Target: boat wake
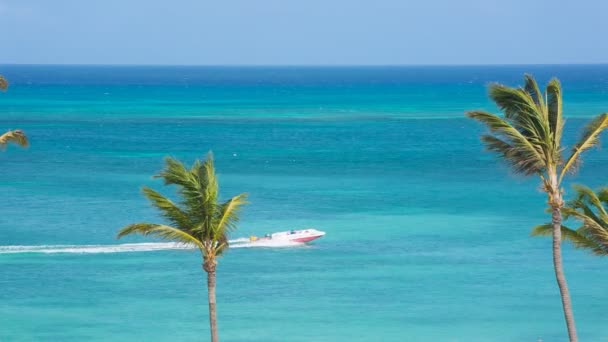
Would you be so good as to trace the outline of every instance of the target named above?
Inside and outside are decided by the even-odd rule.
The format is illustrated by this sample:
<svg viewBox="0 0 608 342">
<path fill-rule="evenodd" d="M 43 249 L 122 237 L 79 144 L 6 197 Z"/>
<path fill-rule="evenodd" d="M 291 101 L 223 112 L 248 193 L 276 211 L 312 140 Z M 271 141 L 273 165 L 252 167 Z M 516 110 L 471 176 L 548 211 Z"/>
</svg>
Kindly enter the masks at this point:
<svg viewBox="0 0 608 342">
<path fill-rule="evenodd" d="M 51 254 L 60 253 L 83 254 L 121 253 L 122 252 L 140 252 L 166 250 L 183 249 L 192 249 L 191 246 L 175 243 L 135 243 L 131 244 L 101 245 L 49 245 L 27 246 L 0 246 L 0 254 L 38 253 Z"/>
<path fill-rule="evenodd" d="M 194 249 L 194 246 L 177 243 L 166 242 L 164 243 L 137 243 L 109 245 L 51 245 L 23 246 L 13 245 L 15 246 L 0 246 L 0 254 L 15 254 L 30 253 L 53 254 L 59 253 L 74 254 L 93 254 L 116 253 L 139 252 L 146 252 L 168 250 L 183 250 Z M 277 248 L 302 246 L 304 244 L 287 241 L 267 241 L 253 243 L 247 238 L 238 238 L 240 239 L 229 240 L 230 248 L 252 248 L 256 247 Z"/>
</svg>

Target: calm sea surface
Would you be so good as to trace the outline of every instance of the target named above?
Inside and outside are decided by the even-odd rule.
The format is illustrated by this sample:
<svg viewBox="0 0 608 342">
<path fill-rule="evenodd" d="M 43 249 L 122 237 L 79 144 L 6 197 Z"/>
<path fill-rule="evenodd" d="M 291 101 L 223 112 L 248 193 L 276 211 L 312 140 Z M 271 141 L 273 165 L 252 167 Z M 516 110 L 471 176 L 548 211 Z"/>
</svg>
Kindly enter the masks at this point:
<svg viewBox="0 0 608 342">
<path fill-rule="evenodd" d="M 23 128 L 33 145 L 25 151 L 12 146 L 0 156 L 0 297 L 0 341 L 196 341 L 208 339 L 206 288 L 199 254 L 186 250 L 145 251 L 140 246 L 122 254 L 118 243 L 155 242 L 141 237 L 115 241 L 116 230 L 132 222 L 161 220 L 139 193 L 144 184 L 172 193 L 151 177 L 163 166 L 162 156 L 173 155 L 189 163 L 213 150 L 224 197 L 248 191 L 251 201 L 233 238 L 310 226 L 327 232 L 327 236 L 306 248 L 234 248 L 221 259 L 218 271 L 218 313 L 220 336 L 224 341 L 538 341 L 565 341 L 567 337 L 552 268 L 550 239 L 529 237 L 530 227 L 548 220 L 538 180 L 516 177 L 482 149 L 478 137 L 483 128 L 463 117 L 465 109 L 496 109 L 486 98 L 486 86 L 493 81 L 519 85 L 524 72 L 533 73 L 543 84 L 553 75 L 563 80 L 567 141 L 570 145 L 587 119 L 608 109 L 608 66 L 413 67 L 353 68 L 23 66 L 5 65 L 0 70 L 12 83 L 8 92 L 0 94 L 0 130 Z M 563 254 L 581 341 L 608 341 L 608 288 L 605 283 L 608 261 L 567 247 Z M 608 183 L 608 150 L 588 152 L 580 173 L 568 180 L 596 186 Z M 47 253 L 29 253 L 40 248 Z"/>
</svg>

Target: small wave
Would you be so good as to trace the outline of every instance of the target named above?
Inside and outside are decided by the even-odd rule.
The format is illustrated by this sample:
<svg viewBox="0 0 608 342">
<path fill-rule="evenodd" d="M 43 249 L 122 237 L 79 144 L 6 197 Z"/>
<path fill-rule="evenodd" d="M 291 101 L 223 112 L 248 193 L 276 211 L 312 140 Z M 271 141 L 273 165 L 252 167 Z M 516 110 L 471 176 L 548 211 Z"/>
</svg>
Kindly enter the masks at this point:
<svg viewBox="0 0 608 342">
<path fill-rule="evenodd" d="M 32 253 L 53 254 L 59 253 L 78 254 L 94 254 L 115 253 L 138 252 L 144 252 L 168 250 L 179 250 L 194 249 L 194 246 L 180 243 L 167 242 L 165 243 L 137 243 L 109 245 L 53 245 L 21 246 L 17 245 L 9 246 L 0 246 L 0 254 L 11 254 Z M 283 241 L 262 241 L 252 242 L 247 238 L 237 238 L 239 239 L 229 240 L 230 248 L 245 248 L 262 247 L 273 248 L 303 246 L 303 244 L 295 242 Z"/>
</svg>

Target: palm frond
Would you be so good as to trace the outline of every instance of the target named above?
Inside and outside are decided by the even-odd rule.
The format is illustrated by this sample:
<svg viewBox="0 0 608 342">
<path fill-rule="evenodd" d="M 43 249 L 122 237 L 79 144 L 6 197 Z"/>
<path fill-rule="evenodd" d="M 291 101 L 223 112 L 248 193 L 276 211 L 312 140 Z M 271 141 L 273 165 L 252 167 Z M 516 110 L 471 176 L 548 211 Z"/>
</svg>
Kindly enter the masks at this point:
<svg viewBox="0 0 608 342">
<path fill-rule="evenodd" d="M 577 230 L 574 230 L 563 225 L 561 227 L 562 241 L 569 241 L 577 248 L 591 250 L 595 254 L 602 255 L 603 247 L 593 240 L 589 238 L 584 234 Z M 532 236 L 552 236 L 553 232 L 553 226 L 550 222 L 545 224 L 534 227 L 531 233 Z"/>
<path fill-rule="evenodd" d="M 199 196 L 196 207 L 190 206 L 193 210 L 189 210 L 189 215 L 196 217 L 198 224 L 194 232 L 204 239 L 213 239 L 214 225 L 214 218 L 216 214 L 217 201 L 219 190 L 217 179 L 215 172 L 212 153 L 208 153 L 206 160 L 201 163 L 198 159 L 193 165 L 188 172 L 197 184 Z"/>
<path fill-rule="evenodd" d="M 538 225 L 533 228 L 530 234 L 532 236 L 551 236 L 553 231 L 553 227 L 551 223 L 545 223 L 547 224 Z M 563 225 L 562 228 L 563 230 Z"/>
<path fill-rule="evenodd" d="M 213 154 L 210 152 L 205 160 L 202 164 L 202 167 L 198 167 L 197 169 L 193 169 L 193 172 L 197 174 L 197 175 L 201 181 L 204 191 L 204 204 L 206 212 L 210 215 L 213 215 L 215 212 L 219 192 L 218 179 L 216 174 L 214 165 Z"/>
<path fill-rule="evenodd" d="M 8 88 L 9 83 L 8 82 L 4 77 L 0 75 L 0 90 L 2 91 L 6 91 Z"/>
<path fill-rule="evenodd" d="M 186 168 L 183 163 L 171 157 L 167 157 L 165 160 L 165 167 L 159 174 L 154 177 L 158 178 L 162 178 L 165 185 L 176 185 L 178 188 L 178 193 L 182 199 L 182 203 L 188 216 L 190 217 L 193 224 L 199 224 L 201 221 L 201 217 L 205 212 L 203 204 L 204 202 L 203 185 L 201 185 L 200 181 L 194 173 Z"/>
<path fill-rule="evenodd" d="M 8 143 L 14 143 L 18 145 L 23 147 L 27 147 L 29 146 L 29 142 L 27 137 L 23 131 L 19 130 L 12 130 L 14 131 L 9 131 L 0 136 L 0 148 L 5 148 Z"/>
<path fill-rule="evenodd" d="M 535 226 L 531 232 L 531 236 L 552 236 L 553 232 L 553 227 L 552 223 L 546 223 L 546 224 Z M 577 231 L 567 227 L 563 225 L 561 227 L 562 236 L 562 240 L 576 240 L 580 238 L 584 238 L 577 233 Z"/>
<path fill-rule="evenodd" d="M 525 84 L 524 87 L 525 92 L 530 96 L 536 105 L 540 112 L 545 112 L 545 102 L 543 98 L 543 94 L 541 93 L 537 83 L 535 79 L 529 74 L 525 74 L 524 77 Z"/>
<path fill-rule="evenodd" d="M 142 190 L 143 193 L 151 202 L 161 213 L 166 219 L 174 225 L 181 230 L 188 231 L 195 223 L 191 222 L 191 221 L 187 214 L 174 203 L 169 199 L 164 196 L 158 192 L 148 187 L 144 187 Z"/>
<path fill-rule="evenodd" d="M 571 155 L 567 160 L 562 169 L 560 176 L 560 182 L 564 175 L 570 170 L 574 170 L 579 162 L 579 157 L 581 153 L 597 145 L 599 142 L 598 138 L 601 132 L 608 127 L 608 113 L 605 113 L 598 116 L 587 125 L 584 130 L 581 138 L 574 147 Z"/>
<path fill-rule="evenodd" d="M 158 178 L 162 178 L 166 186 L 167 185 L 178 185 L 185 188 L 191 188 L 196 190 L 196 183 L 194 177 L 192 177 L 189 171 L 185 167 L 183 163 L 176 159 L 172 157 L 165 157 L 165 167 L 159 174 L 154 177 Z"/>
<path fill-rule="evenodd" d="M 485 143 L 488 150 L 500 153 L 507 161 L 513 165 L 516 172 L 520 172 L 526 174 L 532 174 L 542 172 L 546 164 L 542 151 L 533 144 L 507 121 L 493 114 L 482 111 L 470 111 L 466 113 L 468 117 L 484 123 L 495 136 L 486 135 L 482 136 L 482 141 Z M 516 159 L 521 157 L 521 161 Z"/>
<path fill-rule="evenodd" d="M 218 180 L 215 171 L 215 167 L 214 163 L 213 154 L 209 152 L 202 166 L 198 171 L 201 175 L 205 185 L 207 197 L 211 199 L 216 199 L 218 192 Z"/>
<path fill-rule="evenodd" d="M 577 219 L 581 221 L 582 225 L 578 230 L 585 233 L 599 243 L 604 244 L 608 249 L 608 227 L 606 227 L 606 222 L 601 220 L 597 220 L 579 211 L 575 210 L 571 208 L 564 208 L 565 211 L 567 211 L 569 216 Z"/>
<path fill-rule="evenodd" d="M 125 236 L 133 234 L 138 234 L 146 236 L 154 236 L 163 240 L 175 242 L 186 245 L 191 245 L 197 247 L 202 250 L 203 246 L 202 242 L 186 232 L 176 228 L 160 224 L 144 223 L 135 223 L 127 226 L 120 230 L 117 236 L 119 239 Z"/>
<path fill-rule="evenodd" d="M 558 79 L 554 78 L 549 81 L 546 89 L 547 97 L 547 106 L 548 118 L 553 138 L 553 143 L 554 149 L 559 150 L 564 122 L 563 121 L 562 104 L 561 85 Z"/>
<path fill-rule="evenodd" d="M 566 220 L 576 216 L 579 212 L 584 215 L 593 220 L 597 221 L 601 220 L 596 214 L 593 210 L 584 199 L 585 198 L 578 197 L 571 200 L 566 203 L 566 207 L 562 208 L 562 214 L 564 219 Z"/>
<path fill-rule="evenodd" d="M 545 142 L 550 133 L 547 119 L 544 114 L 544 102 L 540 99 L 541 103 L 537 104 L 530 94 L 525 89 L 517 88 L 513 88 L 499 84 L 491 84 L 489 91 L 489 96 L 503 112 L 506 120 L 510 122 L 512 126 L 523 134 L 528 140 L 535 141 L 539 144 Z"/>
<path fill-rule="evenodd" d="M 239 213 L 242 207 L 247 204 L 247 194 L 240 194 L 233 197 L 218 207 L 218 216 L 216 220 L 216 224 L 215 235 L 218 236 L 228 233 L 236 229 L 236 225 L 239 220 Z"/>
<path fill-rule="evenodd" d="M 601 187 L 597 192 L 598 197 L 602 203 L 603 202 L 606 205 L 608 206 L 608 187 Z"/>
<path fill-rule="evenodd" d="M 608 250 L 608 230 L 597 222 L 592 220 L 585 220 L 579 230 L 581 233 L 585 234 L 596 242 L 601 246 L 602 246 Z"/>
<path fill-rule="evenodd" d="M 601 255 L 608 255 L 608 230 L 604 227 L 598 222 L 584 215 L 575 215 L 582 223 L 581 227 L 577 229 L 578 233 L 584 236 L 594 243 L 584 247 L 590 249 L 594 254 Z"/>
<path fill-rule="evenodd" d="M 608 216 L 607 211 L 603 204 L 602 197 L 607 194 L 593 192 L 590 188 L 580 185 L 575 185 L 574 188 L 577 193 L 577 197 L 567 203 L 567 207 L 561 208 L 565 218 L 573 218 L 579 221 L 582 225 L 576 231 L 592 243 L 582 247 L 589 249 L 595 254 L 600 255 L 608 255 Z"/>
<path fill-rule="evenodd" d="M 577 193 L 577 197 L 571 206 L 575 209 L 581 209 L 587 207 L 587 203 L 593 205 L 599 213 L 605 217 L 608 217 L 608 214 L 603 206 L 601 201 L 599 197 L 592 189 L 588 187 L 583 185 L 576 184 L 572 187 Z"/>
<path fill-rule="evenodd" d="M 530 156 L 525 154 L 526 150 L 515 147 L 492 135 L 482 135 L 481 140 L 488 151 L 495 152 L 502 156 L 511 166 L 516 173 L 531 174 L 539 172 L 543 168 L 543 164 L 539 163 L 535 156 Z"/>
</svg>

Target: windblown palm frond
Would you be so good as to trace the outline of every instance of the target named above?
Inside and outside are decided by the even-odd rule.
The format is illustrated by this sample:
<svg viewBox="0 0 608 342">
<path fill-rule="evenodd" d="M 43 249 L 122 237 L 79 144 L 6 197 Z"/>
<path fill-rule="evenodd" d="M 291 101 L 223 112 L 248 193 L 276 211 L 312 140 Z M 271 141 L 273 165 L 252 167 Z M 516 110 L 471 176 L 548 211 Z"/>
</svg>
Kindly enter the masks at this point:
<svg viewBox="0 0 608 342">
<path fill-rule="evenodd" d="M 599 255 L 603 255 L 607 252 L 603 247 L 593 240 L 589 238 L 580 232 L 567 227 L 562 225 L 561 227 L 562 237 L 562 241 L 566 240 L 571 242 L 576 248 L 586 249 L 590 250 L 595 254 Z M 545 224 L 534 227 L 531 233 L 532 236 L 551 236 L 553 232 L 553 225 L 550 223 Z"/>
<path fill-rule="evenodd" d="M 544 111 L 545 107 L 543 96 L 535 79 L 529 74 L 525 74 L 524 79 L 525 83 L 524 88 L 525 93 L 527 93 L 534 102 L 540 111 Z"/>
<path fill-rule="evenodd" d="M 204 213 L 203 202 L 204 201 L 202 185 L 200 181 L 192 171 L 187 169 L 181 162 L 171 157 L 167 157 L 165 160 L 165 168 L 157 175 L 154 177 L 163 179 L 165 185 L 176 185 L 178 194 L 181 199 L 181 205 L 183 206 L 183 210 L 191 219 L 191 223 L 200 223 L 201 221 L 198 214 Z M 200 165 L 200 162 L 196 161 L 194 165 Z"/>
<path fill-rule="evenodd" d="M 6 91 L 8 87 L 9 83 L 8 82 L 4 77 L 0 75 L 0 90 L 2 91 Z"/>
<path fill-rule="evenodd" d="M 608 214 L 603 206 L 599 195 L 595 193 L 592 189 L 586 186 L 582 185 L 574 184 L 573 188 L 577 193 L 576 198 L 568 202 L 567 208 L 574 209 L 583 209 L 583 213 L 589 216 L 593 215 L 594 219 L 598 220 L 598 219 L 592 209 L 592 207 L 596 210 L 598 214 L 604 221 L 608 222 Z M 568 210 L 564 213 L 566 218 L 571 211 L 572 210 Z M 599 190 L 600 192 L 608 189 L 604 188 Z"/>
<path fill-rule="evenodd" d="M 581 153 L 599 144 L 599 136 L 604 129 L 608 128 L 608 112 L 600 115 L 593 120 L 586 126 L 580 139 L 573 148 L 571 156 L 567 160 L 560 175 L 560 181 L 568 171 L 575 170 L 579 162 L 579 158 Z"/>
<path fill-rule="evenodd" d="M 196 163 L 192 170 L 202 185 L 203 190 L 202 193 L 203 199 L 201 203 L 203 211 L 209 215 L 202 221 L 202 226 L 203 232 L 207 238 L 216 240 L 220 236 L 225 233 L 216 231 L 221 227 L 217 227 L 215 220 L 219 206 L 218 201 L 218 183 L 214 166 L 213 157 L 211 153 L 209 153 L 206 159 L 202 164 Z"/>
<path fill-rule="evenodd" d="M 158 192 L 145 186 L 142 191 L 145 196 L 150 200 L 153 206 L 157 208 L 166 219 L 179 229 L 186 231 L 190 230 L 196 223 L 191 222 L 187 214 L 169 199 Z"/>
<path fill-rule="evenodd" d="M 488 150 L 500 153 L 514 168 L 516 172 L 520 172 L 528 175 L 542 172 L 545 168 L 546 162 L 541 148 L 533 143 L 521 132 L 514 127 L 508 121 L 493 114 L 482 111 L 471 111 L 466 114 L 472 118 L 485 124 L 494 135 L 483 135 L 482 140 L 485 144 Z"/>
<path fill-rule="evenodd" d="M 223 234 L 227 234 L 232 231 L 236 230 L 236 226 L 239 220 L 239 214 L 243 206 L 247 204 L 247 194 L 241 194 L 232 198 L 219 206 L 217 213 L 216 223 L 214 225 L 216 228 L 214 234 L 216 236 Z"/>
<path fill-rule="evenodd" d="M 537 96 L 536 92 L 538 88 L 535 81 L 527 79 L 525 88 L 512 88 L 499 84 L 494 84 L 490 86 L 490 97 L 504 113 L 507 120 L 519 131 L 530 140 L 541 142 L 549 133 L 548 123 L 546 119 L 544 101 Z M 525 92 L 527 88 L 536 89 L 532 94 Z"/>
<path fill-rule="evenodd" d="M 600 200 L 600 201 L 604 203 L 604 205 L 608 206 L 608 188 L 606 187 L 605 187 L 598 190 L 597 195 Z"/>
<path fill-rule="evenodd" d="M 136 234 L 140 234 L 146 236 L 150 235 L 155 236 L 164 240 L 169 241 L 177 242 L 182 244 L 195 246 L 202 250 L 203 247 L 201 241 L 182 230 L 172 227 L 164 225 L 148 223 L 135 223 L 137 224 L 132 224 L 120 230 L 117 237 L 120 238 L 127 235 Z"/>
<path fill-rule="evenodd" d="M 565 219 L 572 218 L 580 222 L 581 226 L 577 229 L 573 230 L 562 225 L 563 239 L 572 242 L 575 247 L 588 250 L 597 255 L 608 256 L 608 215 L 604 203 L 600 198 L 608 193 L 608 188 L 602 188 L 596 193 L 589 188 L 581 185 L 574 186 L 577 193 L 577 197 L 567 203 L 566 207 L 562 208 L 562 213 Z M 532 235 L 551 235 L 551 224 L 546 224 L 533 229 Z"/>
<path fill-rule="evenodd" d="M 29 142 L 27 137 L 23 131 L 19 130 L 12 130 L 14 131 L 9 131 L 0 136 L 0 148 L 5 148 L 8 143 L 14 143 L 20 146 L 25 147 L 29 147 Z"/>
<path fill-rule="evenodd" d="M 547 108 L 550 130 L 553 135 L 553 147 L 560 152 L 559 148 L 562 136 L 563 127 L 564 123 L 563 116 L 562 104 L 561 85 L 558 79 L 554 78 L 549 81 L 546 89 L 547 99 Z M 561 152 L 558 160 L 561 162 Z"/>
</svg>

